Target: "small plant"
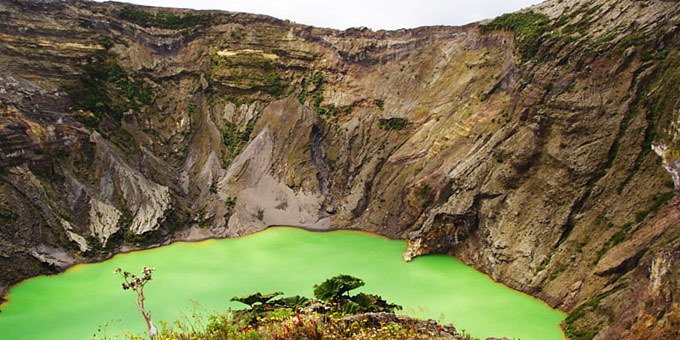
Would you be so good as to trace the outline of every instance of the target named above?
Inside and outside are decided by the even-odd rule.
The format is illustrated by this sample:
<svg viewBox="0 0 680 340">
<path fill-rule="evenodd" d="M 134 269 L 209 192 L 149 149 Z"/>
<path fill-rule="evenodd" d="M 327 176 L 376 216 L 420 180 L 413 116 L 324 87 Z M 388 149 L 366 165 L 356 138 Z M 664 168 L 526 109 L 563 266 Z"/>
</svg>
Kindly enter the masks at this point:
<svg viewBox="0 0 680 340">
<path fill-rule="evenodd" d="M 244 304 L 250 307 L 246 314 L 246 322 L 250 325 L 257 325 L 258 321 L 264 316 L 266 311 L 271 311 L 273 306 L 271 302 L 272 299 L 283 294 L 282 292 L 276 292 L 269 294 L 263 294 L 259 292 L 247 296 L 239 297 L 233 297 L 230 301 L 236 301 Z"/>
<path fill-rule="evenodd" d="M 281 298 L 276 300 L 272 301 L 275 305 L 280 306 L 285 308 L 289 308 L 296 311 L 310 304 L 311 301 L 307 298 L 303 296 L 296 295 L 294 296 Z"/>
<path fill-rule="evenodd" d="M 349 275 L 338 275 L 314 286 L 314 294 L 317 299 L 328 302 L 339 302 L 343 296 L 348 295 L 349 291 L 362 287 L 365 284 L 363 280 Z"/>
<path fill-rule="evenodd" d="M 361 293 L 350 296 L 350 291 L 364 286 L 364 281 L 358 278 L 348 275 L 339 275 L 326 280 L 320 284 L 314 286 L 314 295 L 318 300 L 329 303 L 333 310 L 346 314 L 352 315 L 367 312 L 381 312 L 394 313 L 394 311 L 401 309 L 401 306 L 389 303 L 378 295 Z"/>
<path fill-rule="evenodd" d="M 235 207 L 236 203 L 236 198 L 229 196 L 225 199 L 225 206 L 226 204 L 227 208 L 232 209 Z"/>
<path fill-rule="evenodd" d="M 416 197 L 421 201 L 421 209 L 425 209 L 433 202 L 435 193 L 428 183 L 424 183 L 415 193 Z"/>
<path fill-rule="evenodd" d="M 149 333 L 150 339 L 154 340 L 158 332 L 153 323 L 150 312 L 146 311 L 145 306 L 145 301 L 144 288 L 147 283 L 152 280 L 152 274 L 155 270 L 154 268 L 150 268 L 145 266 L 142 270 L 142 276 L 138 276 L 129 272 L 120 270 L 122 268 L 117 268 L 113 273 L 119 275 L 123 278 L 122 289 L 125 290 L 133 290 L 137 296 L 136 305 L 145 320 Z"/>
<path fill-rule="evenodd" d="M 375 99 L 374 102 L 377 108 L 378 107 L 380 110 L 384 110 L 384 104 L 385 104 L 384 100 L 380 99 Z"/>
<path fill-rule="evenodd" d="M 257 293 L 242 297 L 233 297 L 230 301 L 236 301 L 248 305 L 252 311 L 259 306 L 265 305 L 274 298 L 283 294 L 282 292 L 276 292 L 268 294 L 263 294 L 258 292 Z"/>
<path fill-rule="evenodd" d="M 432 191 L 432 189 L 429 184 L 426 183 L 421 186 L 417 193 L 417 197 L 420 199 L 426 199 L 431 195 Z"/>
</svg>

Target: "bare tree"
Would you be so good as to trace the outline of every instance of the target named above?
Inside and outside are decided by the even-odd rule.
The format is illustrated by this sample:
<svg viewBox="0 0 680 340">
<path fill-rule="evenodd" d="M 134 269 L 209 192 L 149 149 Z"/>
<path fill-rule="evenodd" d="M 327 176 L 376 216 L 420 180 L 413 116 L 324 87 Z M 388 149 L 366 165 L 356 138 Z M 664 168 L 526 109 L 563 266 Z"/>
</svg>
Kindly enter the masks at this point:
<svg viewBox="0 0 680 340">
<path fill-rule="evenodd" d="M 131 289 L 137 294 L 136 306 L 143 316 L 147 326 L 150 338 L 150 339 L 154 340 L 157 334 L 157 330 L 152 321 L 150 312 L 146 311 L 144 302 L 145 300 L 144 291 L 144 287 L 152 278 L 152 274 L 156 269 L 144 266 L 142 270 L 142 276 L 138 276 L 127 271 L 123 271 L 118 267 L 113 273 L 121 275 L 124 281 L 122 285 L 123 290 Z"/>
</svg>

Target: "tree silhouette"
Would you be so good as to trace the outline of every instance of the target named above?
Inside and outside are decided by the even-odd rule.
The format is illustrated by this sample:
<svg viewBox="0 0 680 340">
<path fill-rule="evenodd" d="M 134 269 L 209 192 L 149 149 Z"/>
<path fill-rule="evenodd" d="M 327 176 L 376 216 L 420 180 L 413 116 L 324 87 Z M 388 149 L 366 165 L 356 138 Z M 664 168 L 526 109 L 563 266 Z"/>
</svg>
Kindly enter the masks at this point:
<svg viewBox="0 0 680 340">
<path fill-rule="evenodd" d="M 142 270 L 142 276 L 138 276 L 129 272 L 120 270 L 122 268 L 117 268 L 113 273 L 119 275 L 123 278 L 122 289 L 125 290 L 133 290 L 137 296 L 136 305 L 145 320 L 149 333 L 150 339 L 154 340 L 157 334 L 157 329 L 153 324 L 150 312 L 146 311 L 145 304 L 144 288 L 147 283 L 152 280 L 152 274 L 156 269 L 144 266 Z"/>
</svg>

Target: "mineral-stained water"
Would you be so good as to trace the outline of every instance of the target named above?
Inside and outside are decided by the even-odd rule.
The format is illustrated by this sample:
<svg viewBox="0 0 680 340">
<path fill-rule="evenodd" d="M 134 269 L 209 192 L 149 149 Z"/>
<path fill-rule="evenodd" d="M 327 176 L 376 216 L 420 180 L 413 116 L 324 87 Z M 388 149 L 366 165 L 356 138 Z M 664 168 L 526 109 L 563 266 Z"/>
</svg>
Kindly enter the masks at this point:
<svg viewBox="0 0 680 340">
<path fill-rule="evenodd" d="M 118 255 L 102 263 L 76 265 L 62 274 L 32 278 L 13 287 L 7 297 L 8 301 L 0 307 L 0 339 L 57 339 L 125 338 L 125 334 L 145 334 L 145 324 L 134 303 L 134 292 L 121 290 L 121 278 L 113 273 L 116 267 L 138 273 L 144 265 L 156 268 L 153 280 L 146 285 L 146 305 L 157 324 L 162 320 L 171 324 L 177 319 L 187 326 L 201 327 L 207 314 L 245 306 L 229 301 L 232 296 L 281 291 L 288 295 L 312 296 L 312 285 L 338 274 L 350 274 L 361 278 L 367 283 L 360 291 L 381 295 L 388 301 L 404 306 L 402 313 L 452 323 L 459 329 L 477 337 L 502 337 L 528 339 L 563 339 L 559 325 L 565 316 L 539 300 L 496 283 L 485 275 L 449 256 L 433 255 L 419 257 L 408 264 L 401 259 L 406 243 L 358 232 L 340 231 L 321 233 L 291 228 L 271 228 L 247 237 L 191 243 L 178 243 L 154 249 Z"/>
</svg>

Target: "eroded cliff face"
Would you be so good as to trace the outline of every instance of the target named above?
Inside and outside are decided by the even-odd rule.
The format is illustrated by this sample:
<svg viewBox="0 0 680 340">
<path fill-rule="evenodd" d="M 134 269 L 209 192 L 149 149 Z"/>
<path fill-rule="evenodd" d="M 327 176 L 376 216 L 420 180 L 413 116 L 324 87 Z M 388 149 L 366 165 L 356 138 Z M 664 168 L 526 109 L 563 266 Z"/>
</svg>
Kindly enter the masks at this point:
<svg viewBox="0 0 680 340">
<path fill-rule="evenodd" d="M 678 185 L 680 58 L 679 50 L 680 8 L 677 1 L 562 1 L 549 2 L 486 24 L 374 32 L 363 28 L 340 31 L 304 26 L 262 16 L 232 13 L 185 11 L 77 1 L 5 1 L 0 4 L 0 113 L 0 285 L 5 287 L 23 278 L 59 270 L 73 263 L 102 259 L 116 252 L 168 242 L 245 235 L 273 225 L 293 225 L 322 230 L 352 227 L 410 241 L 405 258 L 435 252 L 450 253 L 510 286 L 539 297 L 570 313 L 564 328 L 571 338 L 677 336 L 680 329 L 677 298 L 680 221 L 680 202 L 672 192 Z"/>
</svg>

